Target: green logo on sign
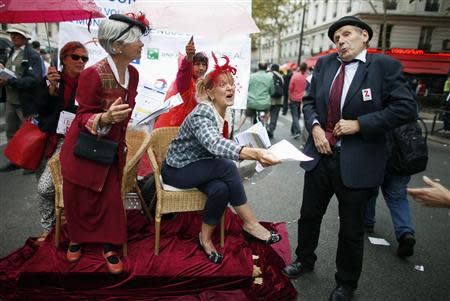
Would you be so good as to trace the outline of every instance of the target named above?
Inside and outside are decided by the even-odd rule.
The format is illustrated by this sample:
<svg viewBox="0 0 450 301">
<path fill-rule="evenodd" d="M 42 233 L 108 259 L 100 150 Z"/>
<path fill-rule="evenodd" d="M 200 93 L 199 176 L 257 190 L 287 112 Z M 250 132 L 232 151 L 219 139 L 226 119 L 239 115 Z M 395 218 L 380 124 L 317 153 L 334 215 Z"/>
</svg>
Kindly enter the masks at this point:
<svg viewBox="0 0 450 301">
<path fill-rule="evenodd" d="M 159 49 L 157 48 L 148 48 L 147 51 L 147 58 L 151 60 L 158 60 L 159 58 Z"/>
</svg>

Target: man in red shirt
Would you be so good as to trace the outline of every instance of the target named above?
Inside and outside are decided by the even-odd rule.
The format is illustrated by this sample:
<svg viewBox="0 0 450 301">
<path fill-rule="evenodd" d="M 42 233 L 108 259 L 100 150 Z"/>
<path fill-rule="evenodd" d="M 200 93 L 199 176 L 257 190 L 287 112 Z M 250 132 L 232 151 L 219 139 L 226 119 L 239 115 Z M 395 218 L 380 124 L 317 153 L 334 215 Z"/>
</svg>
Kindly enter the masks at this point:
<svg viewBox="0 0 450 301">
<path fill-rule="evenodd" d="M 293 74 L 289 85 L 288 94 L 289 104 L 292 117 L 291 133 L 294 139 L 298 139 L 300 136 L 300 127 L 299 122 L 301 111 L 301 103 L 306 89 L 307 83 L 306 77 L 307 75 L 306 71 L 307 67 L 306 63 L 302 63 L 300 66 L 300 71 Z"/>
</svg>

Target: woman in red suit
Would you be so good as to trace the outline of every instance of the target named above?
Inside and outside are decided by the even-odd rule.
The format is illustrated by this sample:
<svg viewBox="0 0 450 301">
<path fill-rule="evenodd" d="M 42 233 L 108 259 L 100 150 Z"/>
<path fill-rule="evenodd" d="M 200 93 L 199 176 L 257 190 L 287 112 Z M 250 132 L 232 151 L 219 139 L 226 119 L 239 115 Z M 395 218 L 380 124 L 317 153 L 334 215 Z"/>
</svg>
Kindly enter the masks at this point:
<svg viewBox="0 0 450 301">
<path fill-rule="evenodd" d="M 64 184 L 63 189 L 65 212 L 70 240 L 70 244 L 66 254 L 68 260 L 72 262 L 77 261 L 81 256 L 81 245 L 87 243 L 103 243 L 103 254 L 110 272 L 115 274 L 123 272 L 123 264 L 115 251 L 114 245 L 120 245 L 126 242 L 126 219 L 120 190 L 121 177 L 126 158 L 125 135 L 131 111 L 134 106 L 139 76 L 137 71 L 129 62 L 141 57 L 143 44 L 140 40 L 141 36 L 149 32 L 149 23 L 143 15 L 126 14 L 122 15 L 112 15 L 99 25 L 98 40 L 109 56 L 83 71 L 80 75 L 76 98 L 80 106 L 72 123 L 61 151 L 61 168 Z M 112 164 L 104 164 L 75 155 L 74 151 L 81 132 L 95 136 L 99 139 L 114 141 L 118 144 L 116 156 Z"/>
</svg>

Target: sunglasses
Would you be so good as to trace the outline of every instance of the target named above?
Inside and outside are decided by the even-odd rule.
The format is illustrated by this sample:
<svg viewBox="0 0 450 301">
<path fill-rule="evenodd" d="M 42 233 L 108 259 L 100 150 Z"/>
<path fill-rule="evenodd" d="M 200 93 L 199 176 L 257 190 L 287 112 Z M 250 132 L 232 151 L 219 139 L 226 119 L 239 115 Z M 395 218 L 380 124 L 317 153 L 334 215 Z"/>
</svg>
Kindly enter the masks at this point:
<svg viewBox="0 0 450 301">
<path fill-rule="evenodd" d="M 77 61 L 80 59 L 85 63 L 89 60 L 89 57 L 85 56 L 75 55 L 77 54 L 71 54 L 70 56 L 72 60 Z"/>
</svg>

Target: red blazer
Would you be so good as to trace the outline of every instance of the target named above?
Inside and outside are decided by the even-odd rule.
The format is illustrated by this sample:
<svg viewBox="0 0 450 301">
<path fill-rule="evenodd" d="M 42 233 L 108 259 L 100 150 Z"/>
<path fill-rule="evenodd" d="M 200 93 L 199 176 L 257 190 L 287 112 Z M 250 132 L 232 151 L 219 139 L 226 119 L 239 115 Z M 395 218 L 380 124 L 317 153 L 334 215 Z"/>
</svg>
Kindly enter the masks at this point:
<svg viewBox="0 0 450 301">
<path fill-rule="evenodd" d="M 111 125 L 111 129 L 103 138 L 115 141 L 119 143 L 118 148 L 117 161 L 111 166 L 105 165 L 81 158 L 74 155 L 74 148 L 80 131 L 90 132 L 92 134 L 96 134 L 96 125 L 101 113 L 106 111 L 115 100 L 120 97 L 133 108 L 135 104 L 135 98 L 137 94 L 137 88 L 139 77 L 138 71 L 131 65 L 128 66 L 130 77 L 129 82 L 128 91 L 123 88 L 116 80 L 106 59 L 105 59 L 83 71 L 79 79 L 76 97 L 79 107 L 75 118 L 67 134 L 60 155 L 62 177 L 73 184 L 99 192 L 101 191 L 108 176 L 109 169 L 118 164 L 119 172 L 121 176 L 126 157 L 125 137 L 127 126 L 131 115 L 122 122 Z M 121 179 L 113 179 L 119 181 L 119 184 Z"/>
</svg>

